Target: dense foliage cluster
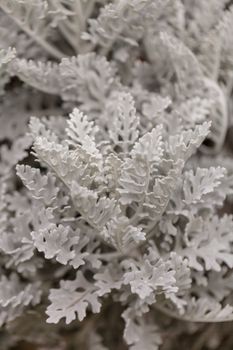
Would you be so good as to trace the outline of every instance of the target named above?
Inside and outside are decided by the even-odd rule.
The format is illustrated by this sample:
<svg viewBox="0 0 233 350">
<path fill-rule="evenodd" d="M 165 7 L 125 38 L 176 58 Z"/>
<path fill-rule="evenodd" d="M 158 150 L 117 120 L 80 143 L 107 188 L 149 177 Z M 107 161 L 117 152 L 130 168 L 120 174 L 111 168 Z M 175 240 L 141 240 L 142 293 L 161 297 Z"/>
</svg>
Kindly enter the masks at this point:
<svg viewBox="0 0 233 350">
<path fill-rule="evenodd" d="M 5 350 L 31 343 L 39 350 L 135 350 L 232 349 L 233 341 L 230 325 L 220 323 L 233 320 L 233 220 L 232 211 L 233 189 L 232 135 L 233 121 L 233 5 L 228 0 L 0 0 L 0 242 L 0 349 Z"/>
</svg>

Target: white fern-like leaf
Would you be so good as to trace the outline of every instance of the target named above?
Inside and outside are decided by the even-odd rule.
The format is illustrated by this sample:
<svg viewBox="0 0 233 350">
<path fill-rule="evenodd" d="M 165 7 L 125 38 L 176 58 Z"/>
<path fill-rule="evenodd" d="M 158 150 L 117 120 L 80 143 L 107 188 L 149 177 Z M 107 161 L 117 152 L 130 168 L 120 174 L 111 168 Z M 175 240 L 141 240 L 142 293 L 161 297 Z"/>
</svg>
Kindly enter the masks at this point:
<svg viewBox="0 0 233 350">
<path fill-rule="evenodd" d="M 62 280 L 60 284 L 60 288 L 50 290 L 49 299 L 51 303 L 48 307 L 46 312 L 48 316 L 47 323 L 57 323 L 60 319 L 65 318 L 67 324 L 76 319 L 76 313 L 80 322 L 86 317 L 87 309 L 90 305 L 92 312 L 97 313 L 100 311 L 101 305 L 98 299 L 98 295 L 96 293 L 96 287 L 91 283 L 86 280 L 81 271 L 80 270 L 77 274 L 75 279 L 71 281 L 67 281 Z"/>
<path fill-rule="evenodd" d="M 68 127 L 66 130 L 68 137 L 68 142 L 73 146 L 81 145 L 83 149 L 99 158 L 102 159 L 102 157 L 96 146 L 95 139 L 97 133 L 99 129 L 94 123 L 93 121 L 88 121 L 87 116 L 77 109 L 74 109 L 70 115 L 70 119 L 67 121 Z"/>
<path fill-rule="evenodd" d="M 31 86 L 39 90 L 41 90 L 47 93 L 54 94 L 59 94 L 61 90 L 61 82 L 59 78 L 59 66 L 55 63 L 30 60 L 16 58 L 12 63 L 9 69 L 10 73 L 19 77 L 22 81 Z"/>
<path fill-rule="evenodd" d="M 109 135 L 115 146 L 119 146 L 123 151 L 125 153 L 127 153 L 138 138 L 138 134 L 139 118 L 137 117 L 133 99 L 131 95 L 127 93 L 120 93 L 116 101 L 116 106 L 110 106 L 113 110 L 113 115 L 110 117 L 114 118 L 108 121 L 113 124 L 110 129 Z"/>
<path fill-rule="evenodd" d="M 213 192 L 221 183 L 221 179 L 226 175 L 226 170 L 220 167 L 216 168 L 212 167 L 208 169 L 202 168 L 197 168 L 195 175 L 192 170 L 184 174 L 184 182 L 183 186 L 184 192 L 184 202 L 188 205 L 199 202 L 204 199 L 206 194 Z"/>
</svg>

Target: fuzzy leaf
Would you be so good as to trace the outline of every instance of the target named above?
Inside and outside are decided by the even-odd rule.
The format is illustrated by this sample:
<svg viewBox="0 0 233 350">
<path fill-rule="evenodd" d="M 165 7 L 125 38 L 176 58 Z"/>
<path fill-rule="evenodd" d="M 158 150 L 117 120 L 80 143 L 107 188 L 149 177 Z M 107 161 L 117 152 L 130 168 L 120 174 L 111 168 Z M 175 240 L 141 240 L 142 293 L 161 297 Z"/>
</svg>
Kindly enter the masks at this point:
<svg viewBox="0 0 233 350">
<path fill-rule="evenodd" d="M 90 306 L 93 312 L 96 313 L 100 312 L 101 305 L 98 300 L 98 297 L 96 293 L 96 289 L 93 284 L 92 284 L 86 280 L 81 271 L 79 271 L 73 281 L 66 281 L 62 280 L 60 283 L 60 288 L 50 290 L 49 299 L 51 303 L 48 307 L 46 312 L 49 317 L 47 320 L 48 323 L 58 323 L 60 319 L 65 318 L 67 324 L 68 324 L 77 318 L 81 321 L 86 317 L 87 308 Z"/>
<path fill-rule="evenodd" d="M 114 113 L 110 121 L 109 130 L 109 135 L 115 146 L 119 146 L 123 151 L 123 152 L 127 153 L 132 145 L 133 145 L 138 138 L 138 131 L 139 119 L 136 114 L 136 110 L 134 105 L 134 101 L 131 95 L 127 93 L 120 93 L 116 101 L 116 106 L 112 106 Z"/>
</svg>

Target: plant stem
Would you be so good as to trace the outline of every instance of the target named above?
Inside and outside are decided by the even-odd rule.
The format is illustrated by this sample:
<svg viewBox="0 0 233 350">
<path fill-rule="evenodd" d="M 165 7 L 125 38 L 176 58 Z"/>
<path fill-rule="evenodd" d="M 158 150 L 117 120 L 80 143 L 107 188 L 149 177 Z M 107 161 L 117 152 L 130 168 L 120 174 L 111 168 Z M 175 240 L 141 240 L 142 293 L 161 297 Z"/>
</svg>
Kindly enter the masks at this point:
<svg viewBox="0 0 233 350">
<path fill-rule="evenodd" d="M 58 49 L 45 40 L 44 38 L 39 36 L 28 27 L 27 27 L 17 18 L 13 16 L 9 13 L 2 7 L 1 8 L 2 10 L 27 34 L 53 57 L 60 60 L 62 58 L 67 55 L 64 54 Z"/>
</svg>

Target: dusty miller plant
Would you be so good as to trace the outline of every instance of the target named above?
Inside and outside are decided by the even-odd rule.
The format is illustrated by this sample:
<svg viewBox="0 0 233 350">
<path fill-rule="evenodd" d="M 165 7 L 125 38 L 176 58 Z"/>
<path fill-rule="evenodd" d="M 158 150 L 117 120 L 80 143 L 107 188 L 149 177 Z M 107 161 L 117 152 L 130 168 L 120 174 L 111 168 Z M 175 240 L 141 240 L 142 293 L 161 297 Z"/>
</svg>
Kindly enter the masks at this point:
<svg viewBox="0 0 233 350">
<path fill-rule="evenodd" d="M 225 350 L 233 347 L 232 331 L 227 325 L 222 328 L 217 324 L 233 320 L 233 220 L 232 215 L 233 175 L 232 152 L 233 24 L 233 8 L 230 1 L 216 0 L 0 0 L 0 189 L 1 193 L 0 240 L 0 348 L 4 350 L 30 343 L 40 350 L 88 349 L 93 350 L 121 349 L 146 350 L 205 349 L 218 349 L 226 337 Z"/>
</svg>

